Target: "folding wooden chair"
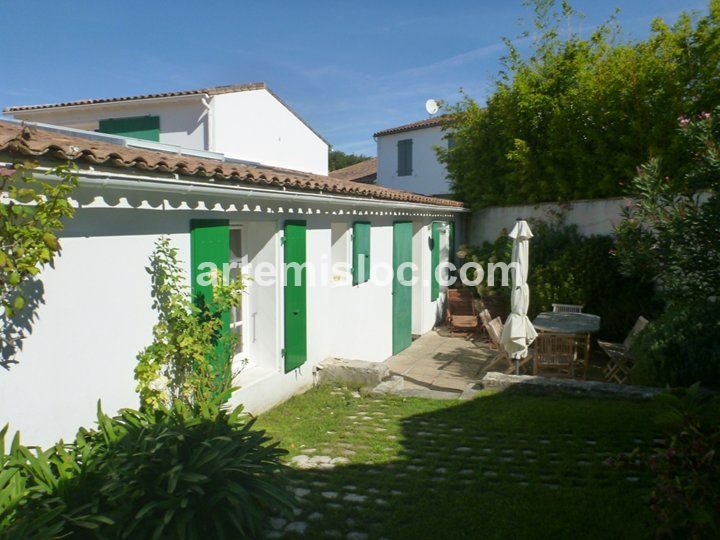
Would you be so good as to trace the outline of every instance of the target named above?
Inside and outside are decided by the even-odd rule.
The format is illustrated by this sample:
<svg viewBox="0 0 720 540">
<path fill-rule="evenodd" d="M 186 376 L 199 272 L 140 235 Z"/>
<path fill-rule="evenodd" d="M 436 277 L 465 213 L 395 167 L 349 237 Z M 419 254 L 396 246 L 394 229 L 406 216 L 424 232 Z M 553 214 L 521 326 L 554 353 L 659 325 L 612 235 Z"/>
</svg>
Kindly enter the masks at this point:
<svg viewBox="0 0 720 540">
<path fill-rule="evenodd" d="M 555 313 L 582 313 L 583 305 L 564 304 L 556 303 L 552 304 L 554 314 Z"/>
<path fill-rule="evenodd" d="M 570 377 L 574 377 L 575 373 L 575 364 L 577 360 L 577 349 L 575 336 L 570 334 L 566 334 L 543 332 L 538 335 L 534 343 L 533 360 L 533 372 L 536 376 L 542 372 L 551 372 L 558 376 Z"/>
<path fill-rule="evenodd" d="M 519 360 L 519 364 L 510 356 L 504 348 L 501 341 L 504 326 L 500 318 L 497 317 L 486 324 L 485 328 L 492 344 L 498 349 L 498 353 L 491 363 L 488 367 L 488 372 L 496 363 L 501 363 L 503 372 L 507 374 L 515 374 L 518 369 L 522 369 L 525 365 L 532 360 L 532 355 L 530 352 L 527 357 Z"/>
<path fill-rule="evenodd" d="M 463 289 L 447 289 L 447 301 L 446 318 L 448 329 L 453 333 L 475 334 L 480 328 L 480 322 L 474 306 L 473 295 L 470 289 L 465 288 Z"/>
<path fill-rule="evenodd" d="M 640 315 L 627 336 L 622 343 L 615 343 L 598 341 L 599 345 L 608 356 L 609 359 L 604 371 L 605 375 L 607 381 L 622 384 L 626 383 L 634 364 L 634 360 L 630 351 L 633 342 L 636 337 L 647 325 L 649 321 Z"/>
</svg>

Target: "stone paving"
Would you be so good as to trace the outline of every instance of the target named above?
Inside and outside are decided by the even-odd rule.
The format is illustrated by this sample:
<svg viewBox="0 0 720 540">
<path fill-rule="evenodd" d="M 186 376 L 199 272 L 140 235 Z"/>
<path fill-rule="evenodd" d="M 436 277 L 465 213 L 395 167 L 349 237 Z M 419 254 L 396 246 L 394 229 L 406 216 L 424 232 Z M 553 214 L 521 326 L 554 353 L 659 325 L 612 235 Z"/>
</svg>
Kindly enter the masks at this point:
<svg viewBox="0 0 720 540">
<path fill-rule="evenodd" d="M 386 363 L 393 374 L 402 376 L 405 381 L 404 389 L 408 390 L 419 389 L 427 389 L 444 392 L 461 393 L 466 390 L 469 384 L 479 383 L 497 354 L 487 343 L 462 337 L 451 336 L 444 332 L 433 330 L 416 339 L 407 349 L 387 360 Z"/>
<path fill-rule="evenodd" d="M 272 519 L 266 538 L 333 538 L 355 540 L 392 538 L 393 509 L 413 506 L 419 492 L 431 497 L 450 491 L 462 501 L 463 490 L 486 492 L 501 482 L 513 484 L 521 488 L 536 486 L 546 490 L 600 488 L 623 485 L 628 489 L 648 488 L 646 479 L 609 469 L 601 464 L 619 448 L 652 443 L 635 434 L 612 434 L 612 438 L 577 436 L 570 432 L 543 433 L 537 432 L 522 433 L 483 428 L 460 421 L 438 421 L 419 415 L 404 417 L 396 412 L 391 401 L 382 398 L 369 399 L 344 389 L 335 389 L 332 393 L 357 403 L 344 418 L 339 429 L 325 432 L 322 444 L 300 449 L 289 461 L 293 470 L 290 481 L 296 504 L 292 517 Z"/>
</svg>

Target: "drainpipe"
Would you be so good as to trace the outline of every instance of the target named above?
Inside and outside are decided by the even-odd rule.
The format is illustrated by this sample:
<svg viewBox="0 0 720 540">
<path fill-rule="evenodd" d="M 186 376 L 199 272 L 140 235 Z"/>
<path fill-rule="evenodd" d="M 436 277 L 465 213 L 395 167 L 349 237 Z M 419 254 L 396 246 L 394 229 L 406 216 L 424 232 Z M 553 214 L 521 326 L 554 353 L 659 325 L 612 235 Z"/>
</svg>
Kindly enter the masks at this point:
<svg viewBox="0 0 720 540">
<path fill-rule="evenodd" d="M 202 95 L 201 103 L 205 107 L 206 111 L 207 123 L 207 146 L 206 151 L 214 151 L 214 127 L 212 110 L 212 106 L 209 94 L 206 93 Z"/>
</svg>

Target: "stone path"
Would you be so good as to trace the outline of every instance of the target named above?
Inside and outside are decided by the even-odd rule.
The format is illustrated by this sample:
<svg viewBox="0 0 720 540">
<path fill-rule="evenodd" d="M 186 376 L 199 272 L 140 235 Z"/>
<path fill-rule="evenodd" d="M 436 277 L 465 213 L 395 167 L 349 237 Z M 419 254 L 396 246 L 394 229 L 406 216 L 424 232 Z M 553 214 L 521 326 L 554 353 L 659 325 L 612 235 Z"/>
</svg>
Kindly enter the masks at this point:
<svg viewBox="0 0 720 540">
<path fill-rule="evenodd" d="M 426 389 L 443 392 L 460 394 L 471 385 L 480 381 L 497 354 L 488 344 L 459 337 L 442 335 L 436 331 L 431 331 L 414 341 L 411 346 L 385 361 L 393 374 L 402 376 L 405 380 L 404 389 L 409 391 Z"/>
<path fill-rule="evenodd" d="M 602 463 L 617 452 L 618 446 L 630 449 L 637 444 L 653 444 L 629 434 L 614 434 L 604 439 L 579 436 L 569 432 L 537 433 L 510 432 L 485 429 L 456 417 L 457 421 L 441 421 L 421 415 L 405 417 L 395 412 L 390 400 L 359 398 L 347 390 L 338 389 L 333 392 L 354 403 L 336 431 L 326 431 L 321 444 L 301 449 L 289 461 L 294 470 L 290 478 L 290 489 L 296 500 L 293 516 L 273 519 L 266 538 L 331 538 L 356 540 L 393 538 L 393 530 L 388 525 L 398 508 L 412 508 L 419 495 L 433 497 L 451 494 L 461 500 L 463 491 L 487 492 L 509 482 L 521 488 L 533 486 L 547 490 L 600 488 L 624 485 L 629 489 L 647 489 L 647 480 L 624 472 L 608 469 Z"/>
</svg>

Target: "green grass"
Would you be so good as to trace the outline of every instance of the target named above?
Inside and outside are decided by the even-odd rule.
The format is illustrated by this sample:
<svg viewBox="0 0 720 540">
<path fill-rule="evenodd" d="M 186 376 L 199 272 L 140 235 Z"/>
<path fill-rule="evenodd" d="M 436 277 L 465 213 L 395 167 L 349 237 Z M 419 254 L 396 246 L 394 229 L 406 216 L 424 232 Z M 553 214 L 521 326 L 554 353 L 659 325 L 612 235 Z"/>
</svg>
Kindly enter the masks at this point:
<svg viewBox="0 0 720 540">
<path fill-rule="evenodd" d="M 353 397 L 350 391 L 323 388 L 298 396 L 260 417 L 257 425 L 268 430 L 289 451 L 288 460 L 300 453 L 350 458 L 350 462 L 330 469 L 292 470 L 292 487 L 304 489 L 293 520 L 307 524 L 303 538 L 344 537 L 351 531 L 364 532 L 371 538 L 624 538 L 648 537 L 652 532 L 647 502 L 650 480 L 636 473 L 608 468 L 603 462 L 608 456 L 638 447 L 648 448 L 659 435 L 652 421 L 658 410 L 655 403 L 583 398 L 486 394 L 468 402 L 366 396 Z M 366 497 L 361 502 L 344 499 L 352 493 Z M 294 533 L 282 533 L 282 537 L 294 538 Z"/>
</svg>

